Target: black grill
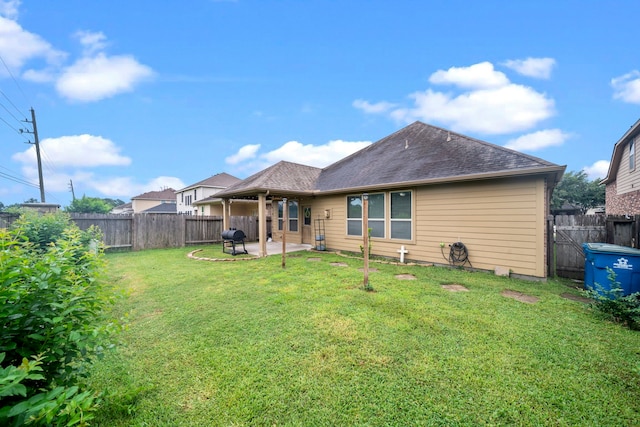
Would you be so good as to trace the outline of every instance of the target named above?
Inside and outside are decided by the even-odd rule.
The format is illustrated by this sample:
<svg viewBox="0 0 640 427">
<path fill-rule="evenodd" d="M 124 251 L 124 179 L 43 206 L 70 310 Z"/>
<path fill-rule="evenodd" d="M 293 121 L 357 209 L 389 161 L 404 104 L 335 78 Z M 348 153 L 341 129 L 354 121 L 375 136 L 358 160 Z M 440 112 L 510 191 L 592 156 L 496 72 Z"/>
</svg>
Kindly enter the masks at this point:
<svg viewBox="0 0 640 427">
<path fill-rule="evenodd" d="M 244 240 L 246 237 L 245 233 L 241 230 L 233 229 L 225 230 L 220 234 L 223 240 L 223 252 L 228 253 L 232 255 L 243 254 L 248 254 L 247 249 L 246 251 Z M 237 249 L 236 246 L 240 244 L 242 244 L 242 250 Z"/>
</svg>

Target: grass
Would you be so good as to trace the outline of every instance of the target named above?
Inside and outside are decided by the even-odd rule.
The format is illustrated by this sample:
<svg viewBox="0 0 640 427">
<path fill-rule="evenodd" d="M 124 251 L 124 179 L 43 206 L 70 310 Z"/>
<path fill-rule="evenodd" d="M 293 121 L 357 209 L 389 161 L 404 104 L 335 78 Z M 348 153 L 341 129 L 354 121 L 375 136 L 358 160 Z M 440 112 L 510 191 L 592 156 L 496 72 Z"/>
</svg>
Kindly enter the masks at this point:
<svg viewBox="0 0 640 427">
<path fill-rule="evenodd" d="M 88 383 L 105 396 L 94 425 L 113 426 L 291 425 L 296 426 L 389 425 L 637 425 L 640 418 L 640 333 L 598 319 L 585 304 L 559 297 L 570 290 L 563 282 L 529 282 L 449 268 L 372 264 L 369 280 L 375 292 L 362 291 L 362 261 L 325 253 L 290 253 L 284 270 L 279 256 L 236 262 L 202 262 L 185 257 L 193 248 L 110 254 L 108 260 L 110 278 L 129 293 L 117 310 L 128 313 L 129 325 L 119 348 L 93 367 Z M 501 295 L 506 288 L 540 298 L 536 304 L 527 304 Z M 469 292 L 449 292 L 441 284 L 463 284 Z M 399 274 L 412 274 L 416 280 L 397 280 Z M 331 266 L 334 262 L 347 263 L 346 267 Z"/>
</svg>

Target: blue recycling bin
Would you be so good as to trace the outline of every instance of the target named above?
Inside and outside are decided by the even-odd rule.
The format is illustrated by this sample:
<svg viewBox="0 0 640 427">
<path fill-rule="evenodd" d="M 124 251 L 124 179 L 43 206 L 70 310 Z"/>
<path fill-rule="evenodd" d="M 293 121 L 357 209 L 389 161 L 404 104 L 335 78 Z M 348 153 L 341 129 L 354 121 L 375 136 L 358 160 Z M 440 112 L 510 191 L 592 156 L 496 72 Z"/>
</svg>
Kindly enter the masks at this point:
<svg viewBox="0 0 640 427">
<path fill-rule="evenodd" d="M 594 285 L 598 284 L 603 290 L 607 291 L 611 290 L 608 267 L 614 272 L 622 290 L 624 296 L 640 291 L 640 249 L 636 249 L 622 246 L 604 243 L 584 243 L 583 248 L 585 256 L 585 264 L 584 285 L 585 289 L 596 289 Z"/>
</svg>

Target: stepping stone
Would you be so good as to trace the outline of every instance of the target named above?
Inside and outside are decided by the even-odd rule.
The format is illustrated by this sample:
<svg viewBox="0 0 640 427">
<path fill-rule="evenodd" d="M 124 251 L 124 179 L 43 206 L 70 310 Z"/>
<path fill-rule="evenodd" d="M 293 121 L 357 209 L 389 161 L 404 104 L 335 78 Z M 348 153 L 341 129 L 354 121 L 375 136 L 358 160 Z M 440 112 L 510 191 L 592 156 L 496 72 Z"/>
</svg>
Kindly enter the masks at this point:
<svg viewBox="0 0 640 427">
<path fill-rule="evenodd" d="M 416 280 L 416 278 L 414 275 L 408 274 L 398 274 L 400 275 L 396 275 L 395 278 L 401 280 Z"/>
<path fill-rule="evenodd" d="M 329 264 L 332 266 L 339 267 L 348 267 L 348 264 L 339 262 L 334 262 Z"/>
<path fill-rule="evenodd" d="M 470 290 L 469 289 L 462 285 L 458 284 L 445 284 L 447 285 L 442 285 L 442 288 L 448 290 L 452 292 L 467 292 Z"/>
<path fill-rule="evenodd" d="M 524 303 L 533 304 L 537 303 L 539 300 L 539 298 L 534 296 L 528 295 L 517 291 L 509 290 L 504 290 L 502 293 L 503 296 L 517 300 Z"/>
<path fill-rule="evenodd" d="M 310 262 L 316 262 L 321 261 L 321 258 L 307 258 L 307 261 Z"/>
</svg>

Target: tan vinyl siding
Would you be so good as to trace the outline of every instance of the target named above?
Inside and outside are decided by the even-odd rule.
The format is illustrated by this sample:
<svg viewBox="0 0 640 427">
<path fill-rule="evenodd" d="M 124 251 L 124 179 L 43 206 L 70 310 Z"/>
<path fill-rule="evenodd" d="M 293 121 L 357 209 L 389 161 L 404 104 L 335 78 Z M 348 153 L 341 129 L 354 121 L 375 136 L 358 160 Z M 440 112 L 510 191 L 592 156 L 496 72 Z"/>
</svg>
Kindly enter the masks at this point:
<svg viewBox="0 0 640 427">
<path fill-rule="evenodd" d="M 449 245 L 460 240 L 467 246 L 472 267 L 491 271 L 497 266 L 506 267 L 514 273 L 527 276 L 545 277 L 545 184 L 543 178 L 528 178 L 428 186 L 414 189 L 413 241 L 372 238 L 372 254 L 398 258 L 398 250 L 403 244 L 409 252 L 405 257 L 409 260 L 444 264 L 448 262 L 443 256 L 440 242 L 445 243 L 444 254 L 448 255 Z M 362 242 L 361 238 L 346 237 L 346 195 L 317 198 L 314 202 L 314 214 L 330 208 L 331 218 L 325 221 L 327 248 L 358 252 Z"/>
<path fill-rule="evenodd" d="M 640 138 L 636 138 L 635 143 L 635 154 L 636 158 L 634 170 L 630 171 L 629 166 L 629 148 L 628 143 L 624 148 L 616 177 L 617 185 L 617 193 L 622 194 L 640 190 L 640 166 L 638 163 L 639 158 L 638 153 Z"/>
</svg>

